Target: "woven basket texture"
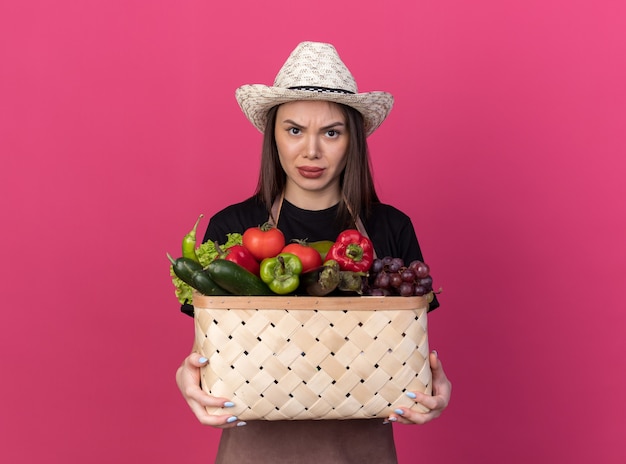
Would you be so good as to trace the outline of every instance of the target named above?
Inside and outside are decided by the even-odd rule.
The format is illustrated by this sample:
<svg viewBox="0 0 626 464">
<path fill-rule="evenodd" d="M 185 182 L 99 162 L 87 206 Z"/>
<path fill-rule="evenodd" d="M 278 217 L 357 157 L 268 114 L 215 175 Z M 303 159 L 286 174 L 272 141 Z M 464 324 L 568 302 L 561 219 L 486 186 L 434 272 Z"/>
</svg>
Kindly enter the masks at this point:
<svg viewBox="0 0 626 464">
<path fill-rule="evenodd" d="M 212 396 L 228 398 L 236 405 L 230 408 L 207 408 L 208 413 L 234 415 L 243 420 L 278 420 L 385 418 L 397 407 L 426 410 L 405 395 L 406 391 L 418 391 L 431 394 L 431 372 L 428 360 L 427 314 L 428 302 L 422 297 L 310 297 L 306 296 L 248 297 L 206 297 L 196 293 L 194 300 L 196 347 L 210 361 L 201 371 L 203 389 Z"/>
</svg>

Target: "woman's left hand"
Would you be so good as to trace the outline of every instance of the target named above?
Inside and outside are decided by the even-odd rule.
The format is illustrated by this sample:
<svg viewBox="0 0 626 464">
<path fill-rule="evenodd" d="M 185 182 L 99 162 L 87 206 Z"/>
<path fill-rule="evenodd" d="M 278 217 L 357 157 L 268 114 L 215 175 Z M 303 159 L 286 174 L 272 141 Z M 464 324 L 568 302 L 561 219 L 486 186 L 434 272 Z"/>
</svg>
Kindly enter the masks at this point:
<svg viewBox="0 0 626 464">
<path fill-rule="evenodd" d="M 408 424 L 424 424 L 440 416 L 444 409 L 447 407 L 450 400 L 452 387 L 451 383 L 446 376 L 436 351 L 430 353 L 429 358 L 432 374 L 432 396 L 417 392 L 409 392 L 415 396 L 414 401 L 422 405 L 431 411 L 425 413 L 406 408 L 401 408 L 397 409 L 388 417 L 387 421 Z"/>
</svg>

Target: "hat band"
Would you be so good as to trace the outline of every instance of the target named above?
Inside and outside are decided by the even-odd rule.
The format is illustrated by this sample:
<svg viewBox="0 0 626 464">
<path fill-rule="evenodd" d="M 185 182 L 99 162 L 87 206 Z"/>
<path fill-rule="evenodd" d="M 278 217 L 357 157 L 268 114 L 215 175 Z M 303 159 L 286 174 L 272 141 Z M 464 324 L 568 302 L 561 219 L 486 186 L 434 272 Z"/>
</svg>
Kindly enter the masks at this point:
<svg viewBox="0 0 626 464">
<path fill-rule="evenodd" d="M 325 93 L 331 93 L 350 94 L 354 94 L 354 92 L 342 89 L 336 89 L 323 87 L 313 86 L 297 86 L 293 87 L 289 87 L 288 90 L 300 90 L 316 92 Z"/>
</svg>

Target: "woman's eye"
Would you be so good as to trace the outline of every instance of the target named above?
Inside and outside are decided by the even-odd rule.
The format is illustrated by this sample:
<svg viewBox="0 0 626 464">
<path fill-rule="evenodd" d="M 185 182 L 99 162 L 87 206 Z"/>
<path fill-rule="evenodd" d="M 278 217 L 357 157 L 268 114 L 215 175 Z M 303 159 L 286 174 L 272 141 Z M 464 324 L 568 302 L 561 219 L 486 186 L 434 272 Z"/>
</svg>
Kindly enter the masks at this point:
<svg viewBox="0 0 626 464">
<path fill-rule="evenodd" d="M 300 133 L 300 129 L 293 127 L 288 129 L 288 133 L 290 133 L 292 135 L 299 135 Z"/>
<path fill-rule="evenodd" d="M 340 132 L 336 130 L 331 130 L 327 131 L 327 136 L 333 138 L 338 137 L 340 134 Z"/>
</svg>

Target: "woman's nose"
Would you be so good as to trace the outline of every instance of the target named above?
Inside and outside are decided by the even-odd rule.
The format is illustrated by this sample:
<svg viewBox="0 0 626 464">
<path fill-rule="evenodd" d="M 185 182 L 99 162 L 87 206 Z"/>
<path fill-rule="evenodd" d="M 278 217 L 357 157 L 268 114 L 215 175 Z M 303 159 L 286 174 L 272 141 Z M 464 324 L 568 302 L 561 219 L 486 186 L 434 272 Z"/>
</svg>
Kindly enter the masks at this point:
<svg viewBox="0 0 626 464">
<path fill-rule="evenodd" d="M 311 136 L 307 138 L 307 142 L 305 148 L 304 157 L 312 159 L 320 157 L 320 151 L 319 142 L 317 137 Z"/>
</svg>

